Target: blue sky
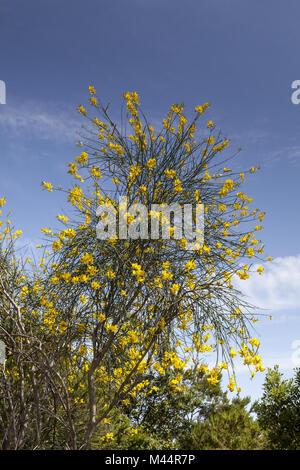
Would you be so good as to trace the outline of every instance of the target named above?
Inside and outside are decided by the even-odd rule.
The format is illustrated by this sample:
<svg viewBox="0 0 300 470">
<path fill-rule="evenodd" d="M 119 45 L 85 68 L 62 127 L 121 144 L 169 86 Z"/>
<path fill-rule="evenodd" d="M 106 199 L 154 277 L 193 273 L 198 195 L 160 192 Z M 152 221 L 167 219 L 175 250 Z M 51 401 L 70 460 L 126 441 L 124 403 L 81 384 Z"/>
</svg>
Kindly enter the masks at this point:
<svg viewBox="0 0 300 470">
<path fill-rule="evenodd" d="M 256 304 L 268 309 L 274 317 L 274 322 L 264 321 L 257 328 L 263 345 L 262 350 L 267 366 L 278 362 L 286 374 L 290 374 L 296 352 L 295 341 L 300 340 L 300 250 L 299 246 L 300 106 L 291 103 L 292 82 L 300 78 L 300 63 L 298 54 L 300 5 L 298 0 L 283 1 L 213 0 L 206 2 L 202 0 L 75 0 L 62 2 L 57 0 L 0 0 L 0 80 L 5 81 L 7 89 L 6 104 L 0 106 L 0 195 L 6 197 L 16 226 L 23 229 L 25 242 L 39 239 L 41 226 L 53 226 L 54 217 L 63 203 L 60 196 L 42 192 L 40 186 L 41 179 L 64 185 L 67 163 L 76 156 L 76 132 L 83 122 L 74 110 L 78 104 L 87 102 L 88 85 L 93 84 L 102 100 L 109 103 L 117 119 L 122 92 L 130 90 L 139 91 L 145 112 L 155 121 L 162 118 L 168 107 L 175 102 L 184 102 L 189 109 L 208 100 L 212 105 L 208 115 L 231 141 L 231 150 L 243 147 L 236 164 L 243 168 L 260 164 L 261 170 L 248 184 L 246 192 L 255 197 L 255 204 L 267 212 L 262 237 L 266 245 L 266 254 L 275 257 L 274 263 L 269 265 L 265 276 L 243 284 L 243 289 Z M 240 371 L 239 376 L 244 392 L 256 397 L 261 393 L 262 376 L 250 381 L 248 373 Z"/>
</svg>

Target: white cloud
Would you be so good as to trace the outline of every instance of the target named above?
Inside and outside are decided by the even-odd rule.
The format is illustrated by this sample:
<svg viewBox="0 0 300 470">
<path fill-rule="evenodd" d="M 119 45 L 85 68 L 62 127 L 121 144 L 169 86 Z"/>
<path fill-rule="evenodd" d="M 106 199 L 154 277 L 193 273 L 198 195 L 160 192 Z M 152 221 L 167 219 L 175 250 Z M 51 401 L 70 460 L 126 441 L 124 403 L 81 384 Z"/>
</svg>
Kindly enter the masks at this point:
<svg viewBox="0 0 300 470">
<path fill-rule="evenodd" d="M 43 104 L 28 102 L 19 106 L 6 105 L 1 107 L 0 122 L 0 135 L 9 137 L 10 142 L 13 137 L 27 139 L 32 139 L 49 140 L 63 142 L 74 142 L 76 139 L 76 133 L 80 128 L 82 124 L 82 119 L 76 119 L 76 111 L 65 109 L 67 108 L 56 105 Z"/>
<path fill-rule="evenodd" d="M 271 167 L 275 164 L 277 164 L 283 161 L 288 163 L 293 166 L 299 166 L 300 162 L 300 145 L 283 146 L 278 143 L 277 148 L 273 148 L 268 151 L 264 149 L 263 152 L 263 161 L 261 166 L 267 167 Z M 271 138 L 270 136 L 269 140 L 270 142 Z"/>
<path fill-rule="evenodd" d="M 248 280 L 244 281 L 238 279 L 236 283 L 237 287 L 248 297 L 248 301 L 260 308 L 281 310 L 294 309 L 300 309 L 300 254 L 296 256 L 280 257 L 276 258 L 265 266 L 265 273 L 261 275 L 255 272 Z"/>
</svg>

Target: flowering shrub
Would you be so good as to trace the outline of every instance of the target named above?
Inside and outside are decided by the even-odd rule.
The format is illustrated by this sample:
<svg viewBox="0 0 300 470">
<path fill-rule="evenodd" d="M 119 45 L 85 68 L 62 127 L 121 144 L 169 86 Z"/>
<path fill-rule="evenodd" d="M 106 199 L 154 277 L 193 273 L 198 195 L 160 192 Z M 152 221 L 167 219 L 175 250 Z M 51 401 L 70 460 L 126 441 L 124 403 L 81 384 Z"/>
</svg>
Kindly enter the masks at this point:
<svg viewBox="0 0 300 470">
<path fill-rule="evenodd" d="M 172 371 L 171 389 L 178 394 L 185 390 L 181 382 L 187 369 L 202 371 L 210 385 L 217 384 L 224 369 L 229 373 L 228 389 L 233 392 L 236 388 L 232 358 L 238 355 L 253 373 L 264 370 L 258 353 L 259 341 L 251 335 L 251 323 L 257 321 L 257 314 L 234 286 L 235 276 L 246 280 L 251 274 L 251 262 L 263 256 L 263 245 L 256 235 L 260 229 L 264 214 L 256 208 L 249 208 L 253 200 L 240 190 L 247 176 L 258 169 L 253 167 L 239 174 L 226 167 L 221 155 L 231 143 L 222 137 L 211 120 L 205 122 L 206 103 L 195 108 L 195 116 L 189 121 L 183 113 L 184 105 L 173 104 L 159 130 L 151 126 L 141 109 L 138 93 L 124 93 L 124 109 L 120 126 L 113 122 L 106 107 L 98 100 L 94 87 L 90 87 L 90 105 L 98 114 L 92 118 L 82 104 L 76 109 L 88 122 L 78 146 L 79 153 L 68 166 L 75 183 L 65 191 L 74 213 L 56 216 L 63 226 L 61 230 L 41 229 L 48 240 L 39 270 L 29 271 L 14 253 L 13 241 L 21 233 L 10 228 L 10 221 L 1 226 L 2 232 L 0 300 L 1 304 L 0 337 L 7 347 L 7 368 L 1 368 L 0 391 L 3 399 L 1 403 L 2 443 L 3 448 L 90 448 L 93 436 L 99 435 L 98 447 L 114 440 L 114 436 L 109 427 L 109 418 L 116 408 L 126 407 L 134 399 L 145 400 L 157 391 L 151 377 Z M 195 251 L 186 250 L 187 239 L 172 236 L 168 239 L 119 239 L 118 235 L 107 240 L 100 240 L 96 238 L 97 208 L 106 202 L 116 207 L 119 196 L 127 196 L 130 204 L 141 203 L 150 209 L 151 204 L 203 204 L 205 209 L 204 245 Z M 210 369 L 205 365 L 207 352 L 216 356 L 216 366 Z M 43 180 L 42 186 L 45 191 L 62 190 Z M 125 213 L 126 223 L 133 222 L 132 215 Z"/>
</svg>

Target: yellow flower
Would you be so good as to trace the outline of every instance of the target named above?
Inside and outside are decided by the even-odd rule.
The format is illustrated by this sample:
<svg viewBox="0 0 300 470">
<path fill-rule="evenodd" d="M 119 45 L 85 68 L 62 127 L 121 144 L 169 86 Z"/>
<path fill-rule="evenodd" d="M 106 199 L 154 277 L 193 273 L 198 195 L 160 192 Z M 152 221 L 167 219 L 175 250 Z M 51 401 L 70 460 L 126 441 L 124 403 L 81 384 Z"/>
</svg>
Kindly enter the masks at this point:
<svg viewBox="0 0 300 470">
<path fill-rule="evenodd" d="M 99 289 L 100 285 L 97 281 L 93 281 L 91 284 L 92 289 L 96 290 Z"/>
<path fill-rule="evenodd" d="M 29 291 L 27 286 L 23 286 L 21 290 L 21 297 L 24 298 L 29 294 Z"/>
<path fill-rule="evenodd" d="M 113 440 L 114 438 L 114 434 L 112 433 L 107 433 L 106 435 L 101 437 L 101 440 L 104 442 L 109 442 Z"/>
<path fill-rule="evenodd" d="M 146 165 L 150 170 L 156 165 L 156 159 L 154 158 L 150 159 L 149 159 Z"/>
<path fill-rule="evenodd" d="M 249 342 L 252 346 L 256 346 L 259 347 L 260 343 L 258 339 L 254 338 L 252 339 L 250 339 Z"/>
<path fill-rule="evenodd" d="M 64 222 L 67 223 L 69 219 L 65 216 L 58 214 L 57 216 L 59 220 Z"/>
<path fill-rule="evenodd" d="M 174 283 L 170 289 L 172 293 L 173 294 L 175 295 L 178 291 L 180 288 L 180 286 L 179 285 L 175 283 L 175 285 Z"/>
<path fill-rule="evenodd" d="M 176 179 L 174 183 L 174 189 L 176 193 L 184 191 L 183 190 L 183 189 L 181 185 L 181 181 L 178 179 Z"/>
<path fill-rule="evenodd" d="M 230 355 L 232 358 L 236 356 L 237 354 L 232 348 L 230 351 Z"/>
<path fill-rule="evenodd" d="M 162 273 L 162 277 L 161 275 L 162 280 L 165 280 L 170 279 L 170 281 L 173 277 L 173 274 L 167 271 L 168 270 L 163 270 Z"/>
<path fill-rule="evenodd" d="M 86 163 L 88 159 L 88 154 L 86 152 L 82 152 L 80 156 L 75 158 L 76 162 L 80 164 Z"/>
<path fill-rule="evenodd" d="M 140 265 L 136 263 L 133 263 L 132 266 L 132 274 L 137 277 L 137 281 L 140 282 L 144 282 L 145 278 L 145 271 L 142 270 Z"/>
<path fill-rule="evenodd" d="M 208 103 L 206 103 L 202 106 L 200 106 L 200 105 L 195 108 L 195 112 L 198 112 L 200 115 L 204 113 L 204 111 L 210 107 L 210 104 Z"/>
<path fill-rule="evenodd" d="M 196 202 L 198 202 L 200 198 L 200 191 L 199 190 L 195 190 L 194 195 Z"/>
<path fill-rule="evenodd" d="M 109 269 L 106 274 L 106 276 L 110 279 L 112 279 L 116 277 L 116 273 L 110 269 Z"/>
<path fill-rule="evenodd" d="M 50 192 L 52 192 L 53 188 L 52 184 L 48 182 L 43 181 L 42 183 L 43 189 L 43 190 L 47 190 L 46 189 Z"/>
<path fill-rule="evenodd" d="M 206 181 L 207 180 L 211 180 L 212 178 L 207 170 L 204 175 L 204 176 L 203 180 Z"/>
<path fill-rule="evenodd" d="M 105 327 L 108 332 L 110 331 L 114 333 L 117 331 L 117 325 L 114 325 L 106 324 Z"/>
<path fill-rule="evenodd" d="M 185 267 L 188 271 L 193 270 L 196 268 L 196 264 L 194 259 L 189 260 L 186 264 Z"/>
<path fill-rule="evenodd" d="M 59 251 L 62 245 L 61 241 L 59 239 L 58 241 L 54 241 L 52 245 L 53 250 L 55 251 Z"/>
<path fill-rule="evenodd" d="M 102 323 L 104 322 L 106 318 L 104 314 L 102 313 L 101 312 L 98 316 L 98 318 L 101 324 Z"/>
<path fill-rule="evenodd" d="M 160 278 L 159 277 L 154 279 L 155 287 L 157 287 L 162 288 L 163 286 L 163 285 Z"/>
<path fill-rule="evenodd" d="M 68 325 L 65 321 L 61 321 L 58 328 L 59 328 L 59 331 L 61 334 L 65 332 L 68 326 Z"/>
<path fill-rule="evenodd" d="M 169 178 L 173 179 L 175 177 L 176 173 L 176 171 L 170 169 L 166 169 L 168 170 L 165 170 L 165 174 L 168 179 L 171 179 Z"/>
<path fill-rule="evenodd" d="M 230 382 L 227 386 L 228 389 L 232 392 L 234 391 L 236 384 L 233 376 L 230 377 Z"/>
<path fill-rule="evenodd" d="M 77 111 L 81 114 L 83 114 L 85 117 L 87 114 L 87 110 L 86 112 L 85 108 L 81 105 L 77 107 Z"/>
<path fill-rule="evenodd" d="M 98 167 L 93 167 L 90 169 L 90 173 L 92 177 L 93 176 L 98 179 L 101 179 L 102 178 L 102 174 L 100 168 Z"/>
<path fill-rule="evenodd" d="M 92 254 L 86 253 L 85 254 L 85 255 L 80 258 L 81 263 L 86 264 L 90 264 L 88 263 L 92 264 L 94 260 L 94 258 Z"/>
</svg>

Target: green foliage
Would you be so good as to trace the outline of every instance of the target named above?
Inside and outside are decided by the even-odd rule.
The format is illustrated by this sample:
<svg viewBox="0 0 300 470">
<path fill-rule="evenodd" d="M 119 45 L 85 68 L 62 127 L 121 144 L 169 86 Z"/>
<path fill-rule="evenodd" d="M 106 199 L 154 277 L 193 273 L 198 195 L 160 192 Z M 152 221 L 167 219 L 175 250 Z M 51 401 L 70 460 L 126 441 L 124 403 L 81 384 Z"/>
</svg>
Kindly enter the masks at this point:
<svg viewBox="0 0 300 470">
<path fill-rule="evenodd" d="M 193 427 L 190 433 L 181 439 L 179 443 L 181 449 L 192 450 L 245 450 L 262 449 L 263 445 L 263 438 L 258 424 L 252 417 L 250 413 L 247 409 L 247 405 L 249 405 L 250 399 L 248 398 L 241 399 L 236 397 L 230 404 L 227 400 L 220 403 L 218 408 L 204 420 L 199 420 Z"/>
<path fill-rule="evenodd" d="M 158 436 L 161 441 L 170 442 L 174 442 L 181 436 L 190 431 L 196 419 L 202 419 L 207 416 L 216 409 L 220 400 L 224 397 L 219 384 L 215 385 L 210 385 L 203 373 L 195 368 L 185 370 L 182 374 L 183 376 L 181 383 L 180 391 L 169 385 L 176 374 L 170 370 L 165 374 L 161 376 L 151 377 L 151 382 L 155 383 L 157 390 L 147 397 L 147 400 L 141 401 L 137 398 L 132 406 L 128 407 L 126 411 L 135 424 L 142 427 L 152 434 Z"/>
<path fill-rule="evenodd" d="M 114 439 L 107 443 L 102 443 L 101 448 L 110 449 L 157 449 L 212 450 L 216 449 L 225 450 L 247 450 L 262 449 L 266 446 L 266 442 L 258 423 L 252 416 L 252 411 L 249 398 L 234 398 L 231 402 L 219 385 L 210 386 L 202 374 L 191 369 L 185 373 L 181 385 L 183 390 L 179 391 L 170 386 L 172 372 L 156 378 L 156 384 L 159 389 L 142 402 L 137 397 L 135 402 L 125 409 L 127 416 L 123 414 L 115 415 L 107 431 L 113 433 Z M 136 430 L 136 435 L 131 431 Z M 99 443 L 99 438 L 94 441 Z"/>
<path fill-rule="evenodd" d="M 137 428 L 132 427 L 131 421 L 129 417 L 121 413 L 118 415 L 116 411 L 115 415 L 107 429 L 112 433 L 113 439 L 108 442 L 103 442 L 96 433 L 91 441 L 91 449 L 114 450 L 159 450 L 172 449 L 172 443 L 163 438 L 162 439 L 154 433 L 141 426 Z"/>
<path fill-rule="evenodd" d="M 270 449 L 293 450 L 300 449 L 300 369 L 295 369 L 295 376 L 291 379 L 283 379 L 283 375 L 279 370 L 278 365 L 273 368 L 268 370 L 263 388 L 263 396 L 259 403 L 256 404 L 255 408 L 260 426 L 265 432 L 268 439 L 268 446 Z"/>
</svg>

